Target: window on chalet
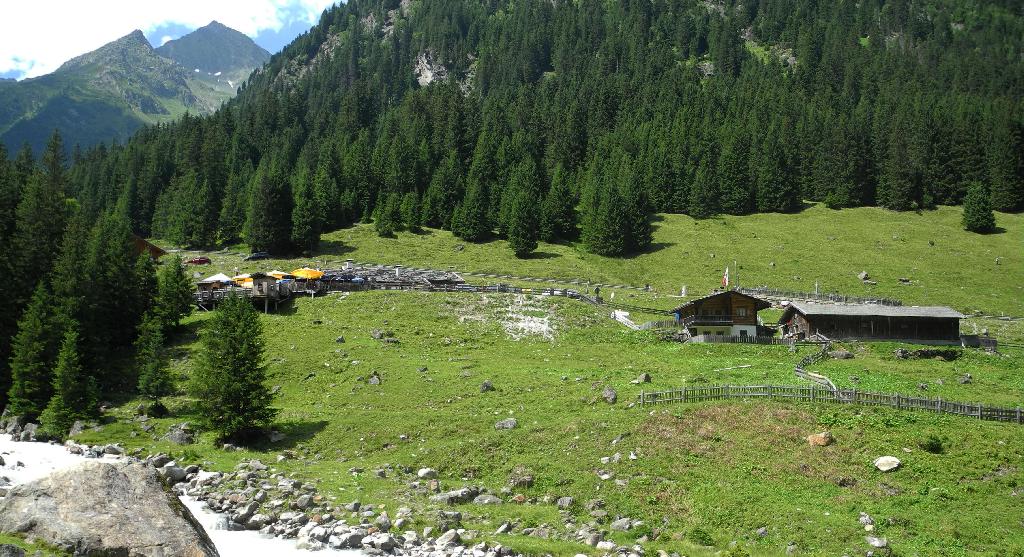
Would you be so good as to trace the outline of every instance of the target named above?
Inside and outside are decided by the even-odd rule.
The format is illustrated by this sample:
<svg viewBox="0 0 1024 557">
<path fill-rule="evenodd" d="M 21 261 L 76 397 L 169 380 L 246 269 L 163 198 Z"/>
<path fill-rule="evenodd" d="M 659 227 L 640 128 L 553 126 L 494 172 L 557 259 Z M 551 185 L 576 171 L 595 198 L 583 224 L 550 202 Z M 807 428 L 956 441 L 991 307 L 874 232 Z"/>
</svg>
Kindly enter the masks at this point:
<svg viewBox="0 0 1024 557">
<path fill-rule="evenodd" d="M 736 309 L 735 307 L 735 312 L 736 316 L 740 317 L 744 317 L 747 316 L 747 308 L 745 307 L 737 307 Z"/>
</svg>

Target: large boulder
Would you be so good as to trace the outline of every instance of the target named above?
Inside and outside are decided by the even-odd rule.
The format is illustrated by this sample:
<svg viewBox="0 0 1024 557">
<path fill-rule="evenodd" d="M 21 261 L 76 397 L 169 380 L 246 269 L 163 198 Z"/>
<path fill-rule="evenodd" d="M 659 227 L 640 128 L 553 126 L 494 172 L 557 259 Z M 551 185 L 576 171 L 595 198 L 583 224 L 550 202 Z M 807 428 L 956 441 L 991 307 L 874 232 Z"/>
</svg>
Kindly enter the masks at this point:
<svg viewBox="0 0 1024 557">
<path fill-rule="evenodd" d="M 127 557 L 219 557 L 217 550 L 203 528 L 187 508 L 163 485 L 156 469 L 141 463 L 115 463 L 92 461 L 54 473 L 44 478 L 15 487 L 0 503 L 0 532 L 18 534 L 44 541 L 78 555 L 115 555 Z"/>
</svg>

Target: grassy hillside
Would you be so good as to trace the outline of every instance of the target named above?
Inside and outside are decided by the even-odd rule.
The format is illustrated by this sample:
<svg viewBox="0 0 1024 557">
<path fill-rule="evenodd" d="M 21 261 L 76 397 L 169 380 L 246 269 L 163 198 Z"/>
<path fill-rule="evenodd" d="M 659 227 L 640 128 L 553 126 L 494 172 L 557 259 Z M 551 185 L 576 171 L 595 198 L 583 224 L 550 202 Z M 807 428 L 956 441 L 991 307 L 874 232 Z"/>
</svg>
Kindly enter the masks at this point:
<svg viewBox="0 0 1024 557">
<path fill-rule="evenodd" d="M 264 317 L 271 384 L 280 386 L 278 428 L 288 436 L 283 442 L 237 453 L 216 450 L 207 434 L 196 446 L 180 447 L 158 439 L 172 423 L 195 419 L 185 397 L 171 400 L 172 417 L 148 422 L 157 428 L 148 434 L 132 418 L 137 401 L 124 402 L 114 413 L 121 420 L 78 438 L 90 442 L 122 441 L 127 447 L 162 451 L 224 471 L 253 456 L 270 463 L 285 449 L 299 456 L 276 465 L 280 471 L 317 481 L 321 492 L 342 504 L 351 500 L 415 508 L 418 526 L 433 525 L 434 512 L 425 497 L 411 493 L 408 476 L 375 477 L 372 471 L 389 465 L 438 468 L 443 490 L 475 483 L 499 493 L 517 467 L 537 477 L 533 488 L 514 489 L 532 502 L 494 506 L 460 505 L 466 526 L 521 550 L 565 555 L 589 550 L 570 541 L 489 535 L 504 519 L 518 519 L 520 528 L 548 524 L 561 534 L 563 518 L 550 499 L 568 495 L 577 499 L 569 514 L 578 525 L 591 520 L 584 502 L 603 498 L 611 520 L 620 515 L 645 521 L 636 531 L 610 535 L 621 544 L 658 530 L 659 538 L 647 546 L 693 552 L 694 544 L 726 545 L 734 541 L 753 554 L 782 554 L 792 541 L 803 555 L 833 555 L 867 550 L 857 513 L 869 512 L 898 554 L 997 554 L 1010 543 L 1024 544 L 1018 522 L 1024 517 L 1015 494 L 1024 478 L 1020 470 L 1024 439 L 1018 426 L 864 408 L 750 403 L 629 407 L 639 390 L 705 383 L 795 383 L 792 366 L 810 347 L 793 354 L 784 347 L 687 345 L 658 341 L 652 334 L 632 332 L 607 319 L 600 309 L 564 299 L 395 292 L 370 292 L 297 300 L 292 311 Z M 1003 403 L 1023 398 L 1024 386 L 1011 371 L 1022 367 L 1021 357 L 968 356 L 957 362 L 926 361 L 905 367 L 887 362 L 888 347 L 878 346 L 843 364 L 893 376 L 872 386 L 896 388 L 914 384 L 924 376 L 945 379 L 942 396 Z M 193 363 L 194 337 L 187 333 L 175 353 L 174 370 L 187 376 Z M 899 456 L 905 467 L 892 474 L 877 473 L 870 463 L 883 453 Z M 809 448 L 804 436 L 830 428 L 838 442 L 827 448 Z M 933 434 L 941 439 L 946 451 L 932 455 L 918 446 Z M 392 332 L 399 342 L 386 343 L 370 338 L 373 328 Z M 509 416 L 518 419 L 518 428 L 499 432 L 494 423 Z M 618 390 L 619 402 L 610 406 L 600 397 L 605 386 Z M 966 386 L 954 380 L 966 365 L 978 380 Z M 654 382 L 643 386 L 629 383 L 642 372 L 650 372 Z M 189 332 L 200 328 L 208 313 L 189 318 Z M 547 318 L 550 331 L 541 327 L 527 317 Z M 381 375 L 381 385 L 367 384 L 372 371 Z M 491 380 L 496 391 L 480 392 L 483 380 Z M 600 461 L 617 453 L 623 458 L 615 464 Z M 613 471 L 612 480 L 600 480 L 598 471 Z M 867 385 L 874 372 L 859 372 Z"/>
<path fill-rule="evenodd" d="M 457 270 L 571 279 L 576 278 L 614 284 L 649 285 L 662 296 L 677 295 L 684 284 L 692 295 L 702 295 L 719 285 L 726 265 L 742 285 L 764 285 L 792 290 L 813 291 L 817 281 L 822 292 L 837 291 L 849 295 L 895 297 L 909 304 L 948 305 L 968 314 L 977 310 L 987 314 L 1024 316 L 1024 214 L 997 214 L 1000 233 L 982 236 L 962 230 L 960 207 L 945 207 L 921 213 L 898 213 L 872 207 L 834 211 L 817 204 L 797 214 L 766 214 L 698 220 L 682 215 L 661 215 L 656 225 L 653 248 L 646 253 L 626 258 L 609 258 L 588 254 L 573 246 L 542 243 L 531 259 L 516 259 L 503 240 L 478 245 L 460 241 L 446 231 L 428 230 L 422 234 L 400 233 L 396 239 L 380 239 L 369 224 L 325 234 L 315 258 L 245 263 L 236 253 L 211 253 L 215 268 L 229 272 L 236 267 L 244 271 L 310 263 L 336 265 L 348 258 L 369 262 L 443 268 L 454 266 Z M 879 284 L 867 286 L 856 277 L 863 270 Z M 900 285 L 898 278 L 911 278 L 910 285 Z M 668 308 L 678 299 L 665 299 L 662 304 Z"/>
</svg>

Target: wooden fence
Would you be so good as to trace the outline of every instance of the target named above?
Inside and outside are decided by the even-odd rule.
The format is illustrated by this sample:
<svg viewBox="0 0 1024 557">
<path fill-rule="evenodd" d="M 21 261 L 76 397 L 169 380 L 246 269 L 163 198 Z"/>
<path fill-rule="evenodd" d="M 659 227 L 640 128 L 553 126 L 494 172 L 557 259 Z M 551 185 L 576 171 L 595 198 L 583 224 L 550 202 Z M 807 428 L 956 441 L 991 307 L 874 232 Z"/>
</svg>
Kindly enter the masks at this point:
<svg viewBox="0 0 1024 557">
<path fill-rule="evenodd" d="M 793 291 L 764 287 L 736 287 L 735 291 L 745 294 L 765 298 L 784 300 L 812 300 L 826 302 L 857 304 L 874 304 L 890 306 L 903 306 L 902 300 L 879 297 L 875 298 L 853 296 L 836 293 L 820 293 Z"/>
<path fill-rule="evenodd" d="M 970 417 L 985 420 L 1024 424 L 1024 414 L 1021 407 L 1011 408 L 989 406 L 979 403 L 969 403 L 943 400 L 939 398 L 915 397 L 900 394 L 867 392 L 854 389 L 830 389 L 818 386 L 762 385 L 715 385 L 709 386 L 686 387 L 674 390 L 650 392 L 642 391 L 639 396 L 639 405 L 715 401 L 733 399 L 752 399 L 763 398 L 818 403 L 833 403 L 891 407 L 900 410 L 914 410 Z"/>
<path fill-rule="evenodd" d="M 750 344 L 773 345 L 784 345 L 789 346 L 793 344 L 795 340 L 765 336 L 741 336 L 723 335 L 702 334 L 692 336 L 688 342 L 703 343 L 729 343 Z"/>
</svg>

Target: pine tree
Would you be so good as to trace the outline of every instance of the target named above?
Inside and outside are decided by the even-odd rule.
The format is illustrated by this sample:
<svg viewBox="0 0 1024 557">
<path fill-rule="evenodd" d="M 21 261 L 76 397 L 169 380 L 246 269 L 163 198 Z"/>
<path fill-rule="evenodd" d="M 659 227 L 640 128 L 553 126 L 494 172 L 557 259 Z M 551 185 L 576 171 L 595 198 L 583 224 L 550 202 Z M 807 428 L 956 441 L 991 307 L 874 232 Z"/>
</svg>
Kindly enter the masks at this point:
<svg viewBox="0 0 1024 557">
<path fill-rule="evenodd" d="M 294 195 L 294 207 L 292 213 L 292 222 L 291 241 L 302 253 L 311 254 L 315 251 L 320 241 L 320 236 L 323 226 L 323 209 L 319 204 L 318 198 L 313 186 L 307 178 L 305 172 L 300 172 L 293 177 L 292 188 Z"/>
<path fill-rule="evenodd" d="M 592 168 L 588 175 L 587 190 L 583 205 L 582 232 L 582 240 L 588 251 L 595 254 L 609 256 L 623 255 L 627 251 L 626 236 L 628 221 L 624 211 L 623 203 L 613 179 L 605 175 L 605 170 Z"/>
<path fill-rule="evenodd" d="M 29 420 L 35 419 L 44 409 L 52 395 L 52 370 L 55 356 L 60 346 L 61 325 L 55 318 L 53 311 L 53 300 L 45 284 L 39 284 L 25 313 L 19 322 L 18 332 L 13 341 L 11 367 L 12 381 L 8 401 L 8 409 L 12 414 L 25 416 Z"/>
<path fill-rule="evenodd" d="M 247 243 L 252 251 L 265 251 L 275 254 L 285 254 L 292 250 L 291 235 L 292 197 L 289 191 L 288 182 L 276 167 L 272 166 L 265 156 L 253 178 L 250 188 L 251 192 L 244 235 Z"/>
<path fill-rule="evenodd" d="M 517 258 L 525 258 L 537 248 L 538 230 L 537 207 L 537 201 L 532 192 L 525 188 L 518 190 L 511 206 L 507 234 L 509 246 Z"/>
<path fill-rule="evenodd" d="M 689 214 L 693 217 L 699 219 L 707 218 L 717 213 L 716 193 L 711 180 L 710 171 L 705 161 L 702 161 L 698 168 L 692 185 L 690 189 Z"/>
<path fill-rule="evenodd" d="M 472 179 L 465 197 L 454 213 L 452 223 L 452 233 L 461 239 L 473 242 L 485 241 L 491 234 L 492 229 L 488 214 L 489 208 L 487 188 L 478 181 Z"/>
<path fill-rule="evenodd" d="M 136 364 L 138 375 L 138 390 L 141 395 L 154 400 L 172 394 L 174 390 L 174 383 L 168 368 L 169 363 L 164 344 L 163 326 L 159 317 L 152 314 L 147 314 L 139 328 L 139 335 L 135 343 L 136 359 Z"/>
<path fill-rule="evenodd" d="M 382 195 L 383 200 L 378 203 L 378 207 L 374 217 L 374 226 L 378 236 L 386 238 L 394 237 L 396 231 L 401 229 L 402 225 L 401 208 L 400 196 L 396 193 L 392 193 L 387 195 Z"/>
<path fill-rule="evenodd" d="M 263 332 L 259 317 L 249 300 L 241 297 L 229 297 L 220 304 L 202 332 L 200 353 L 190 386 L 191 393 L 196 398 L 200 416 L 205 426 L 217 433 L 218 439 L 244 441 L 252 438 L 263 428 L 271 423 L 277 411 L 270 407 L 273 396 L 265 384 L 266 375 Z"/>
<path fill-rule="evenodd" d="M 73 327 L 65 334 L 53 373 L 53 394 L 39 418 L 43 430 L 50 435 L 61 438 L 66 437 L 75 421 L 95 417 L 99 396 L 95 381 L 85 373 L 79 359 L 78 350 L 78 335 Z"/>
<path fill-rule="evenodd" d="M 191 280 L 188 276 L 180 257 L 176 255 L 168 261 L 164 262 L 157 275 L 157 288 L 156 311 L 162 326 L 162 332 L 167 332 L 176 329 L 180 324 L 181 319 L 188 316 L 193 311 L 193 294 L 194 288 Z"/>
<path fill-rule="evenodd" d="M 408 192 L 402 198 L 400 208 L 401 219 L 403 226 L 411 232 L 417 233 L 421 231 L 421 209 L 418 195 L 414 192 Z"/>
<path fill-rule="evenodd" d="M 996 223 L 991 204 L 991 195 L 987 186 L 980 182 L 973 182 L 968 185 L 968 190 L 963 205 L 963 215 L 962 222 L 965 230 L 978 233 L 988 233 L 994 231 Z"/>
<path fill-rule="evenodd" d="M 554 242 L 558 240 L 573 240 L 578 236 L 576 206 L 575 198 L 569 185 L 567 173 L 562 166 L 558 166 L 552 176 L 551 185 L 541 204 L 541 215 L 539 227 L 540 238 L 547 242 Z"/>
</svg>

